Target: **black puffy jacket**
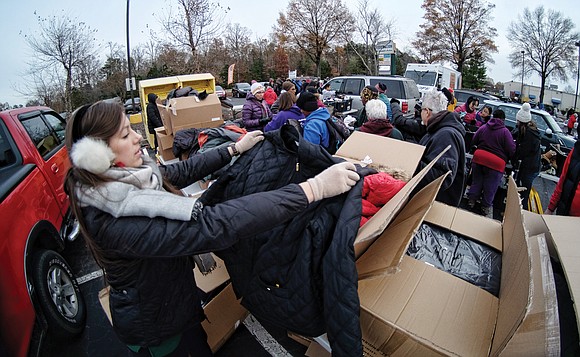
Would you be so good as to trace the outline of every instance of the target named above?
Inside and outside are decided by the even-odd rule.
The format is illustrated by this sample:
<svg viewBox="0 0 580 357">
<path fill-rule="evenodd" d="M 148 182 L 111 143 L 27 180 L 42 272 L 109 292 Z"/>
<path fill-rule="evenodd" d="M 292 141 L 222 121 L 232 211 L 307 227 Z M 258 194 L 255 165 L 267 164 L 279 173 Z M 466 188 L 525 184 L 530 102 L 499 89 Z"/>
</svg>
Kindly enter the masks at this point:
<svg viewBox="0 0 580 357">
<path fill-rule="evenodd" d="M 284 221 L 304 210 L 308 204 L 305 194 L 298 185 L 289 185 L 281 189 L 205 207 L 196 221 L 177 221 L 164 218 L 132 217 L 116 218 L 93 207 L 83 208 L 83 215 L 90 235 L 101 249 L 105 258 L 103 262 L 111 288 L 110 305 L 114 328 L 120 339 L 126 344 L 144 346 L 154 346 L 183 331 L 186 326 L 203 320 L 203 312 L 195 283 L 191 256 L 209 251 L 226 249 L 239 240 L 251 237 L 258 231 L 269 229 L 276 224 L 258 224 L 262 218 L 269 222 Z M 229 163 L 231 158 L 226 148 L 219 148 L 161 168 L 162 173 L 177 187 L 184 187 Z"/>
<path fill-rule="evenodd" d="M 307 336 L 317 336 L 327 331 L 334 356 L 362 356 L 361 334 L 359 321 L 360 305 L 357 291 L 358 279 L 355 263 L 353 243 L 358 231 L 361 214 L 361 196 L 363 179 L 356 186 L 346 194 L 316 202 L 287 222 L 280 221 L 270 230 L 241 239 L 232 247 L 217 253 L 225 262 L 237 295 L 242 297 L 242 304 L 259 319 Z M 337 162 L 342 160 L 333 157 L 320 147 L 303 140 L 291 126 L 285 126 L 279 130 L 266 133 L 266 139 L 236 161 L 233 166 L 212 185 L 201 198 L 205 202 L 212 204 L 262 191 L 275 189 L 292 182 L 301 182 Z M 263 226 L 269 223 L 265 211 L 261 217 Z"/>
</svg>

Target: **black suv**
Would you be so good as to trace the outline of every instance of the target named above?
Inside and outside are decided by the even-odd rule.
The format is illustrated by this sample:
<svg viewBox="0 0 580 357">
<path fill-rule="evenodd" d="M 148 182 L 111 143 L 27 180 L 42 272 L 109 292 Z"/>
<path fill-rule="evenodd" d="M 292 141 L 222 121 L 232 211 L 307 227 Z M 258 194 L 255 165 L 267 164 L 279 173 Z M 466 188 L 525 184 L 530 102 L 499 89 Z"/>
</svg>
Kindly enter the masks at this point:
<svg viewBox="0 0 580 357">
<path fill-rule="evenodd" d="M 548 112 L 537 109 L 531 109 L 532 120 L 534 120 L 537 125 L 540 132 L 542 151 L 546 151 L 546 149 L 550 149 L 552 145 L 558 146 L 563 153 L 568 154 L 573 147 L 576 141 L 571 137 L 566 135 L 562 130 L 555 120 Z M 485 104 L 490 105 L 494 111 L 499 108 L 504 111 L 506 117 L 505 122 L 506 127 L 511 131 L 516 127 L 516 116 L 521 107 L 521 104 L 486 100 Z"/>
</svg>

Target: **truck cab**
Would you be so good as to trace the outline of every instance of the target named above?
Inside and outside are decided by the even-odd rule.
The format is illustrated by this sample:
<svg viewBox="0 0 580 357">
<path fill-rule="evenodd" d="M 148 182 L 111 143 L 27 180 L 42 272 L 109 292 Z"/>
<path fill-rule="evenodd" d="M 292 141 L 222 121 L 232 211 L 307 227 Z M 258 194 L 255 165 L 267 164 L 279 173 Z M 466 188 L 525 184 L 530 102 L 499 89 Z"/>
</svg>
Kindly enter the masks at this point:
<svg viewBox="0 0 580 357">
<path fill-rule="evenodd" d="M 454 89 L 461 88 L 461 74 L 460 72 L 440 64 L 408 63 L 404 76 L 414 80 L 417 84 L 417 86 L 422 95 L 428 91 L 434 89 L 449 88 Z"/>
</svg>

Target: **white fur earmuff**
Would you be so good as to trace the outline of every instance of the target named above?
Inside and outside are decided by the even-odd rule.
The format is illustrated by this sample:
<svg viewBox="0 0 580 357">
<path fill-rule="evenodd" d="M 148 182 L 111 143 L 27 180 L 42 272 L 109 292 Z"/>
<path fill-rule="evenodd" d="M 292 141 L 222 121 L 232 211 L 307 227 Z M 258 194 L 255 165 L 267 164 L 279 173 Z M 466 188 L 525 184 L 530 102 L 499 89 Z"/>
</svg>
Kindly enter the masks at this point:
<svg viewBox="0 0 580 357">
<path fill-rule="evenodd" d="M 94 174 L 101 174 L 111 167 L 113 161 L 115 156 L 110 147 L 102 140 L 89 137 L 84 137 L 73 144 L 71 151 L 71 156 L 72 164 L 77 167 L 88 171 Z"/>
</svg>

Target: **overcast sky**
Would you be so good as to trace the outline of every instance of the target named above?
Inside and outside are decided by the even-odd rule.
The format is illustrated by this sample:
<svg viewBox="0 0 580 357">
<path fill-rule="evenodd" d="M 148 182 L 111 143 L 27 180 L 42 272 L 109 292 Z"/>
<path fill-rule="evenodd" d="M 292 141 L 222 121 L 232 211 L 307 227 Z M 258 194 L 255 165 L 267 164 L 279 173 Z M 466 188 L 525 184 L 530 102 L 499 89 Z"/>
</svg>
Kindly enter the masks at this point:
<svg viewBox="0 0 580 357">
<path fill-rule="evenodd" d="M 45 18 L 55 15 L 66 14 L 80 22 L 85 22 L 92 28 L 98 30 L 96 37 L 100 42 L 126 44 L 126 30 L 125 26 L 127 2 L 120 0 L 103 0 L 97 1 L 71 0 L 48 1 L 44 0 L 19 0 L 3 2 L 3 17 L 0 23 L 0 33 L 2 37 L 2 53 L 0 57 L 0 103 L 25 104 L 26 98 L 16 92 L 14 88 L 21 88 L 24 81 L 24 74 L 28 68 L 26 62 L 31 53 L 22 35 L 39 33 L 35 14 Z M 487 63 L 488 75 L 496 81 L 504 82 L 517 79 L 507 59 L 510 49 L 507 39 L 509 22 L 516 20 L 526 6 L 531 9 L 543 4 L 545 8 L 560 11 L 576 23 L 575 31 L 580 31 L 580 7 L 577 0 L 558 0 L 546 1 L 532 0 L 522 1 L 490 0 L 496 5 L 490 25 L 496 27 L 498 35 L 495 40 L 499 52 L 492 55 L 496 64 Z M 237 23 L 252 30 L 252 40 L 261 37 L 267 37 L 276 21 L 280 11 L 285 11 L 288 0 L 258 0 L 246 1 L 220 0 L 220 4 L 231 8 L 225 22 Z M 410 49 L 410 44 L 423 21 L 424 12 L 420 0 L 369 0 L 369 7 L 379 9 L 385 19 L 395 19 L 398 35 L 394 40 L 399 49 L 406 51 Z M 133 0 L 130 4 L 130 40 L 131 48 L 147 41 L 148 28 L 159 29 L 158 18 L 160 14 L 157 8 L 167 0 Z M 354 0 L 345 1 L 351 9 L 355 11 L 358 1 Z M 525 80 L 539 86 L 539 78 L 535 76 Z M 576 84 L 575 78 L 571 78 L 568 84 L 575 88 Z M 564 89 L 565 85 L 560 83 L 560 89 Z M 324 7 L 324 0 L 319 3 Z"/>
</svg>

